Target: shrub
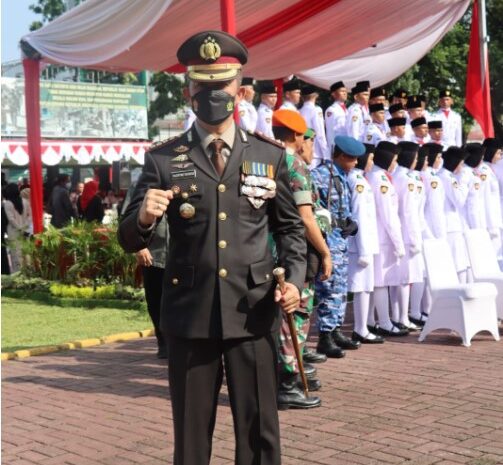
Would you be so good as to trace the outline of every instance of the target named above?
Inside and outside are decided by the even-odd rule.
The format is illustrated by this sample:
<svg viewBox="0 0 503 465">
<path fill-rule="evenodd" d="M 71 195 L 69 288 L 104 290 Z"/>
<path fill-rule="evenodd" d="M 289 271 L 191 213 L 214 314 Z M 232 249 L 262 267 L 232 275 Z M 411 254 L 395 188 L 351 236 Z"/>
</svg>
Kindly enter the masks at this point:
<svg viewBox="0 0 503 465">
<path fill-rule="evenodd" d="M 104 226 L 97 223 L 84 222 L 77 222 L 59 230 L 50 226 L 44 231 L 36 235 L 32 238 L 23 240 L 22 248 L 24 256 L 23 274 L 31 278 L 35 277 L 47 280 L 96 286 L 100 283 L 110 284 L 117 283 L 124 285 L 135 285 L 136 260 L 134 255 L 125 253 L 118 242 L 115 225 Z"/>
</svg>

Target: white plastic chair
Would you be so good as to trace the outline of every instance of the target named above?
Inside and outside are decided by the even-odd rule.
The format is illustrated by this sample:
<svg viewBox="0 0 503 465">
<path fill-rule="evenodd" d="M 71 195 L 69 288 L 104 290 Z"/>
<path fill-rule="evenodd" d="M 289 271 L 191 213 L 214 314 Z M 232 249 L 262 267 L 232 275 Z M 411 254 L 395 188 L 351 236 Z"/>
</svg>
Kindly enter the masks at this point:
<svg viewBox="0 0 503 465">
<path fill-rule="evenodd" d="M 482 282 L 478 283 L 460 284 L 448 243 L 444 240 L 438 239 L 429 239 L 424 241 L 424 253 L 427 273 L 433 301 L 430 314 L 419 337 L 421 343 L 430 332 L 439 329 L 449 329 L 455 331 L 461 336 L 463 345 L 469 347 L 473 336 L 480 331 L 488 330 L 498 342 L 499 338 L 498 325 L 495 302 L 497 291 L 494 284 Z"/>
<path fill-rule="evenodd" d="M 500 269 L 488 231 L 483 229 L 473 229 L 465 231 L 465 238 L 472 269 L 472 272 L 475 282 L 488 282 L 492 283 L 496 286 L 498 293 L 496 301 L 497 312 L 498 318 L 503 319 L 503 273 Z"/>
</svg>

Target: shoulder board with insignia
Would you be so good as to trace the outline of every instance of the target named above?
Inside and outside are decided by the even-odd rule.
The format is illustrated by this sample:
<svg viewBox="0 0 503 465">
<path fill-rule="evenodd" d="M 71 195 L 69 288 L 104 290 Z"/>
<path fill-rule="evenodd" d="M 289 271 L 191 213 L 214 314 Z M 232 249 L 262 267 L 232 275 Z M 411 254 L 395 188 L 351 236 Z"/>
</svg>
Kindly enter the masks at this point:
<svg viewBox="0 0 503 465">
<path fill-rule="evenodd" d="M 176 139 L 180 137 L 181 136 L 175 136 L 164 140 L 155 142 L 150 146 L 150 150 L 157 149 L 161 147 L 170 143 Z"/>
<path fill-rule="evenodd" d="M 283 149 L 285 148 L 281 143 L 273 139 L 268 137 L 261 133 L 255 132 L 253 134 L 256 138 L 265 142 L 267 142 L 280 148 Z"/>
</svg>

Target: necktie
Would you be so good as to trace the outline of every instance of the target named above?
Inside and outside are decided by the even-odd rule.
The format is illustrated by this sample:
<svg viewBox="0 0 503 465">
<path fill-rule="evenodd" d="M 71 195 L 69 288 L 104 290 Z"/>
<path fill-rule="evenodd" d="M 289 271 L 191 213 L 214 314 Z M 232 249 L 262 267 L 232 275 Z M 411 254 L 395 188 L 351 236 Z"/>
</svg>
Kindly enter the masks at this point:
<svg viewBox="0 0 503 465">
<path fill-rule="evenodd" d="M 217 173 L 218 173 L 220 177 L 223 173 L 225 168 L 225 164 L 224 159 L 222 154 L 222 150 L 225 144 L 225 142 L 221 139 L 214 139 L 209 145 L 212 152 L 211 159 Z"/>
<path fill-rule="evenodd" d="M 449 112 L 450 114 L 449 110 L 442 110 L 442 111 L 444 114 L 447 119 L 449 116 Z"/>
<path fill-rule="evenodd" d="M 341 108 L 345 111 L 343 112 L 347 112 L 347 109 L 345 103 L 340 103 Z"/>
</svg>

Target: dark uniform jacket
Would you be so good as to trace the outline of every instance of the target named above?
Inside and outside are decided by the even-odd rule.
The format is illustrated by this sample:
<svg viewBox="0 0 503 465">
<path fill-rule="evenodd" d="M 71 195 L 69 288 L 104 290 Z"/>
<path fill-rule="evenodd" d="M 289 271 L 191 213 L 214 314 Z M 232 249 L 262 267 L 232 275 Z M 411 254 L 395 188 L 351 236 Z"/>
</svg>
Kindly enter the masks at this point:
<svg viewBox="0 0 503 465">
<path fill-rule="evenodd" d="M 202 148 L 194 127 L 180 137 L 153 148 L 145 155 L 145 165 L 131 202 L 121 220 L 118 233 L 120 242 L 126 251 L 134 252 L 146 247 L 151 236 L 139 227 L 138 214 L 145 194 L 148 188 L 171 189 L 177 185 L 186 198 L 179 195 L 171 201 L 167 211 L 170 239 L 164 281 L 161 320 L 161 329 L 168 335 L 189 338 L 239 338 L 266 334 L 277 329 L 279 325 L 279 307 L 274 302 L 275 283 L 272 272 L 275 265 L 267 240 L 269 232 L 273 234 L 278 250 L 278 264 L 286 269 L 286 278 L 301 290 L 306 272 L 304 228 L 291 194 L 284 149 L 237 128 L 234 145 L 221 179 Z M 272 166 L 277 189 L 275 197 L 269 199 L 259 208 L 254 208 L 245 196 L 240 193 L 244 160 Z M 180 205 L 190 202 L 196 210 L 193 217 L 185 220 L 180 214 Z"/>
</svg>

